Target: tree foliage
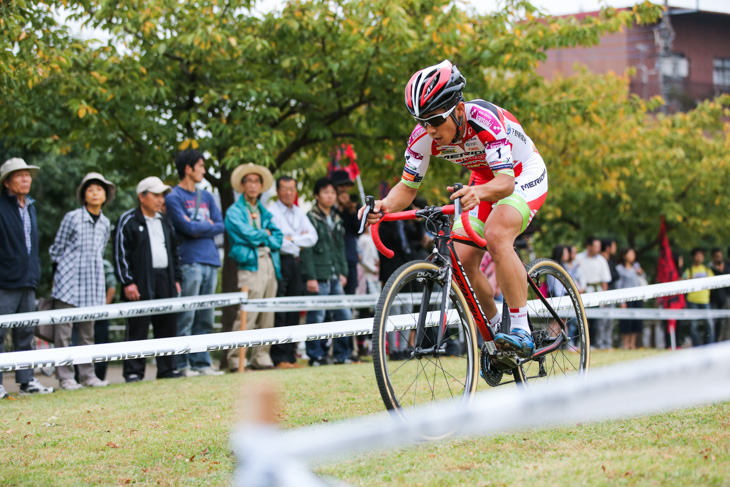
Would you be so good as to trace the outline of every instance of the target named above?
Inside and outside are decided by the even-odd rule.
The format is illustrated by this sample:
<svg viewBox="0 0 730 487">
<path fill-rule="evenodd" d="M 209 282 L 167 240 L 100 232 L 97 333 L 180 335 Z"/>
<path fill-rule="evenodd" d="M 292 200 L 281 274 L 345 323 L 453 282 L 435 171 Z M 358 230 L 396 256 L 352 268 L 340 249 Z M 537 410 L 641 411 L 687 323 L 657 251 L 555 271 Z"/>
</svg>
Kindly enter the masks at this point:
<svg viewBox="0 0 730 487">
<path fill-rule="evenodd" d="M 216 187 L 224 189 L 229 168 L 249 160 L 277 169 L 304 169 L 304 175 L 321 173 L 321 162 L 335 141 L 346 139 L 353 142 L 367 169 L 366 180 L 373 188 L 381 175 L 396 173 L 401 157 L 385 160 L 383 154 L 398 155 L 412 125 L 402 110 L 402 87 L 412 71 L 448 56 L 470 75 L 467 95 L 504 102 L 518 113 L 526 108 L 523 93 L 537 81 L 531 73 L 547 48 L 596 43 L 603 32 L 614 31 L 637 20 L 657 18 L 658 9 L 646 3 L 630 11 L 604 10 L 600 18 L 545 20 L 529 2 L 513 0 L 492 15 L 480 15 L 461 9 L 452 0 L 389 0 L 290 1 L 282 11 L 252 16 L 249 2 L 208 0 L 193 3 L 168 0 L 103 2 L 66 0 L 47 4 L 54 7 L 63 4 L 74 13 L 73 18 L 110 35 L 104 43 L 74 39 L 66 26 L 56 24 L 42 3 L 3 3 L 5 89 L 0 96 L 0 127 L 16 144 L 64 153 L 80 149 L 105 164 L 126 169 L 132 181 L 153 171 L 165 172 L 176 149 L 197 146 L 211 154 L 211 162 L 221 177 L 209 177 Z"/>
</svg>

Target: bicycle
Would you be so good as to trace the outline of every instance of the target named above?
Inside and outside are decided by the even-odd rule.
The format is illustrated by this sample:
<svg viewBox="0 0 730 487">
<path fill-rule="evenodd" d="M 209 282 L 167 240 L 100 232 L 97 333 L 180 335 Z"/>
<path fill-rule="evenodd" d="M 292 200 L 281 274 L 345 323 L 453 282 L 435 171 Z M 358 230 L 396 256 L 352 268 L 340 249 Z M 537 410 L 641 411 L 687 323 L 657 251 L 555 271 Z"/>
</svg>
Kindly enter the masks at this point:
<svg viewBox="0 0 730 487">
<path fill-rule="evenodd" d="M 485 382 L 493 387 L 514 383 L 521 387 L 571 374 L 585 374 L 589 364 L 590 342 L 585 312 L 580 295 L 572 279 L 559 264 L 549 259 L 538 259 L 527 265 L 528 319 L 535 344 L 535 352 L 530 359 L 520 359 L 513 353 L 500 352 L 493 341 L 498 330 L 491 327 L 474 293 L 454 247 L 454 241 L 482 249 L 487 244 L 471 227 L 467 212 L 462 212 L 457 199 L 454 204 L 386 214 L 371 229 L 373 241 L 382 254 L 391 257 L 395 254 L 381 243 L 379 232 L 380 222 L 424 218 L 427 230 L 434 238 L 434 249 L 426 260 L 408 262 L 395 271 L 384 286 L 375 310 L 373 333 L 373 361 L 378 387 L 386 408 L 405 420 L 404 408 L 444 399 L 456 399 L 469 403 L 477 388 L 476 368 Z M 467 237 L 452 233 L 451 214 L 462 218 Z M 374 197 L 367 196 L 362 228 L 374 204 Z M 509 332 L 509 311 L 504 303 L 502 325 Z M 479 336 L 484 344 L 478 346 Z"/>
</svg>

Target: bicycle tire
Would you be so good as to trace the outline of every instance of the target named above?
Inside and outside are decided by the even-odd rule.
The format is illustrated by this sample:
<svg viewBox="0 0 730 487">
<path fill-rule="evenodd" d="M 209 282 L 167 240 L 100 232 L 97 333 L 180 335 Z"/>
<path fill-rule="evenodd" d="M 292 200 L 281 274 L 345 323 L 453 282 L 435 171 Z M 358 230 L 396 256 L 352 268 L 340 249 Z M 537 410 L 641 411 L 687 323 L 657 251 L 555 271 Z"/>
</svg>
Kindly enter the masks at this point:
<svg viewBox="0 0 730 487">
<path fill-rule="evenodd" d="M 423 334 L 422 347 L 433 346 L 434 340 L 432 332 L 426 332 L 425 327 L 438 331 L 438 326 L 426 326 L 434 323 L 438 324 L 443 294 L 443 279 L 439 277 L 439 267 L 429 261 L 412 261 L 401 266 L 390 277 L 384 287 L 375 310 L 373 333 L 373 353 L 374 369 L 380 394 L 387 409 L 393 412 L 400 419 L 406 419 L 405 408 L 445 399 L 471 401 L 477 387 L 477 356 L 476 327 L 463 294 L 453 280 L 448 302 L 451 312 L 449 316 L 455 326 L 447 327 L 445 337 L 453 338 L 460 335 L 463 340 L 463 347 L 451 356 L 436 354 L 432 356 L 415 357 L 410 329 L 391 332 L 391 343 L 396 338 L 406 345 L 403 360 L 399 360 L 397 349 L 388 350 L 388 325 L 407 324 L 417 326 L 417 318 L 422 311 L 428 312 Z M 429 288 L 430 298 L 426 311 L 421 309 L 421 300 Z M 418 389 L 425 384 L 426 391 Z M 444 431 L 442 436 L 450 434 Z"/>
<path fill-rule="evenodd" d="M 527 272 L 539 288 L 545 290 L 547 298 L 552 298 L 554 308 L 560 313 L 564 323 L 563 330 L 570 339 L 563 346 L 541 357 L 532 359 L 523 363 L 515 369 L 515 378 L 518 385 L 526 386 L 530 384 L 554 380 L 566 376 L 576 374 L 585 376 L 589 367 L 590 359 L 590 340 L 587 320 L 580 294 L 573 280 L 564 268 L 551 259 L 538 259 L 527 265 Z M 528 318 L 537 350 L 549 343 L 561 330 L 557 320 L 545 312 L 539 312 L 543 307 L 533 289 L 528 286 Z M 557 296 L 563 291 L 553 285 L 554 291 L 550 292 L 550 286 L 546 285 L 549 280 L 548 275 L 561 284 L 565 291 L 565 295 Z"/>
</svg>

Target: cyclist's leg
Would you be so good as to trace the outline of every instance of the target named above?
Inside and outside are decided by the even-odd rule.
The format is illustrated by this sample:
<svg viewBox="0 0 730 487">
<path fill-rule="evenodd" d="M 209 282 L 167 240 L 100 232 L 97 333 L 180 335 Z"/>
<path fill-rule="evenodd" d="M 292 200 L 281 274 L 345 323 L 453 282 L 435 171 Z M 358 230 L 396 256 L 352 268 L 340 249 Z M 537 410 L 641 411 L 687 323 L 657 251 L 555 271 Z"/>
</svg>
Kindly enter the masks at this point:
<svg viewBox="0 0 730 487">
<path fill-rule="evenodd" d="M 492 211 L 487 221 L 485 235 L 490 253 L 495 263 L 497 281 L 505 299 L 511 308 L 521 308 L 526 306 L 527 292 L 526 284 L 527 280 L 524 266 L 514 249 L 515 240 L 522 230 L 523 220 L 521 213 L 511 206 L 505 205 L 497 205 Z"/>
</svg>

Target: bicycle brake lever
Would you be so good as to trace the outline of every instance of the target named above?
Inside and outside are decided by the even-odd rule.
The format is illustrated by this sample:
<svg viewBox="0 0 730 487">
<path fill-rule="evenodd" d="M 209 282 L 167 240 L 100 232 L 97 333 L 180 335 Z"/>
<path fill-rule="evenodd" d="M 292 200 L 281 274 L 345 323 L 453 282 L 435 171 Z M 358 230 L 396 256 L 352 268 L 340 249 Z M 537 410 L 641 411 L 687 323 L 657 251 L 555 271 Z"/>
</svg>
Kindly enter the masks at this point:
<svg viewBox="0 0 730 487">
<path fill-rule="evenodd" d="M 454 200 L 455 215 L 456 218 L 460 217 L 462 210 L 460 199 L 461 198 L 458 198 Z M 462 189 L 464 184 L 460 183 L 456 183 L 452 186 L 454 187 L 454 192 L 456 192 Z"/>
<path fill-rule="evenodd" d="M 374 201 L 375 201 L 373 196 L 367 196 L 365 200 L 365 204 L 366 208 L 363 214 L 363 216 L 360 222 L 360 226 L 358 234 L 362 234 L 364 232 L 367 222 L 367 218 L 368 214 L 374 210 Z"/>
</svg>

